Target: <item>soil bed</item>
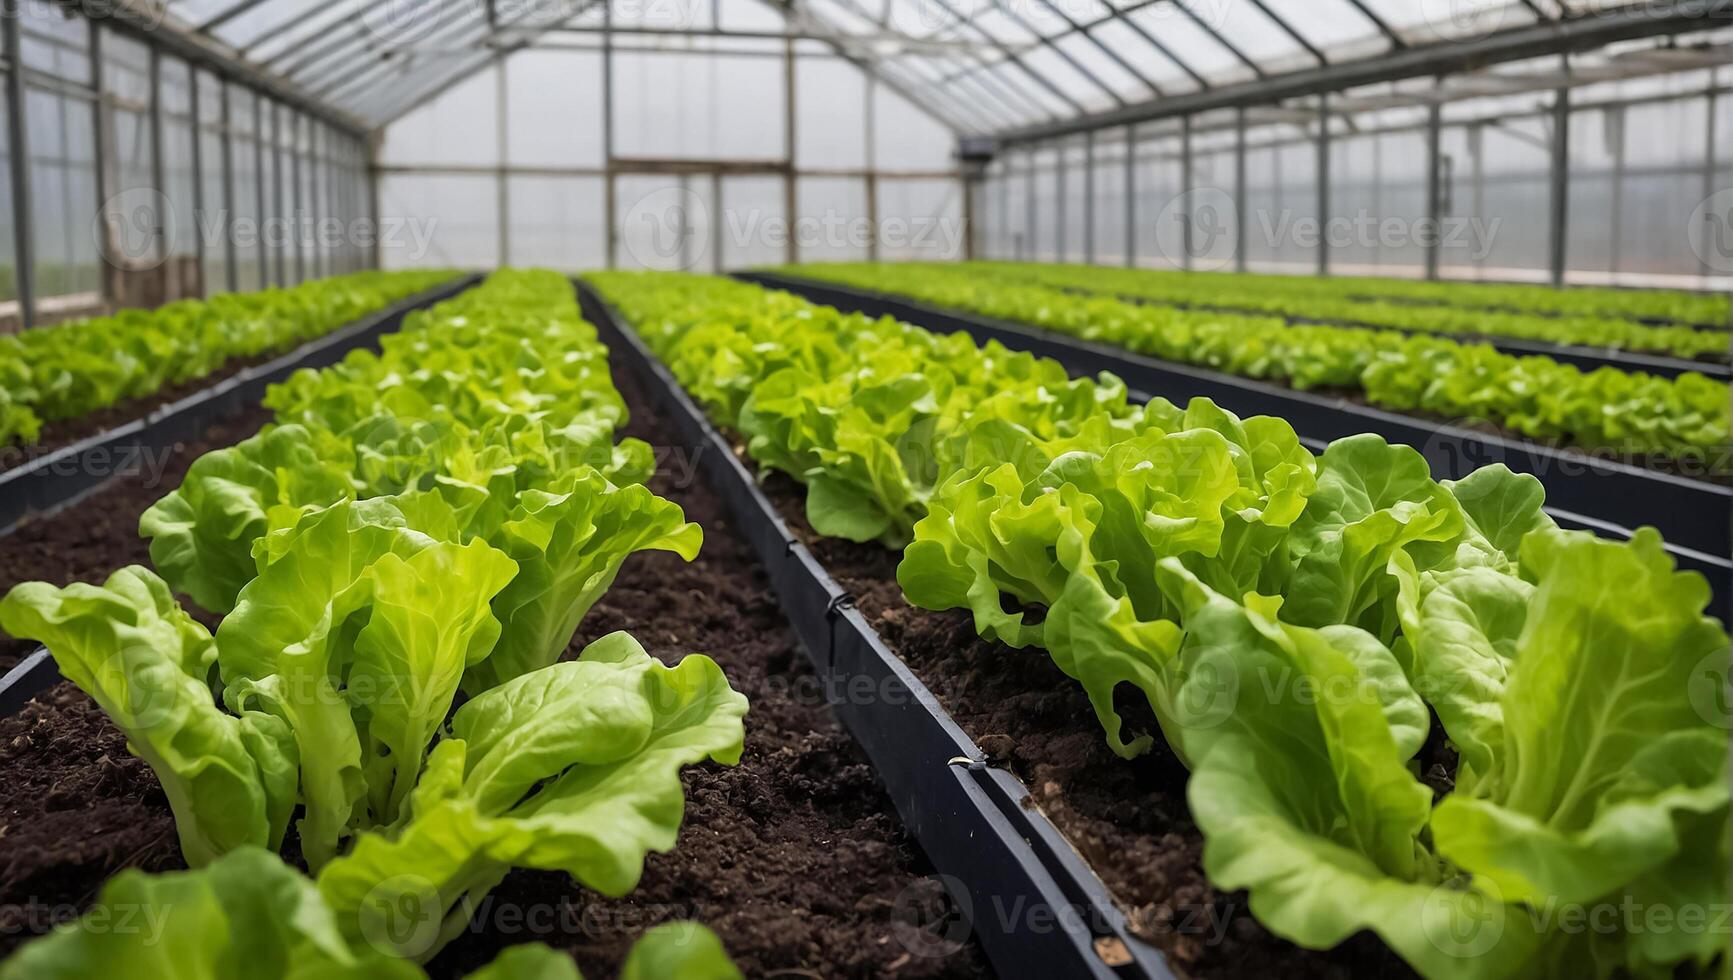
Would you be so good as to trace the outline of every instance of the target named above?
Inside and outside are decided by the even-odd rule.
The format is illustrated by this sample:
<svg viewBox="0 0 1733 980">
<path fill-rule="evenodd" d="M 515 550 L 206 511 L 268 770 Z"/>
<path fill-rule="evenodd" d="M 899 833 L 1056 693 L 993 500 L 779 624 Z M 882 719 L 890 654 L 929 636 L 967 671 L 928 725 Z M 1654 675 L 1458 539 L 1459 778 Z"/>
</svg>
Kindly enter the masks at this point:
<svg viewBox="0 0 1733 980">
<path fill-rule="evenodd" d="M 587 976 L 612 976 L 633 939 L 644 929 L 668 918 L 694 918 L 712 927 L 748 977 L 959 977 L 991 975 L 978 946 L 948 947 L 913 931 L 945 900 L 924 856 L 906 833 L 869 763 L 823 703 L 821 690 L 750 548 L 737 537 L 724 505 L 705 483 L 686 479 L 690 458 L 677 451 L 681 441 L 657 415 L 636 377 L 616 357 L 613 376 L 633 415 L 623 434 L 650 442 L 661 461 L 649 487 L 679 504 L 706 533 L 700 557 L 690 565 L 664 554 L 634 556 L 582 624 L 571 650 L 616 629 L 630 630 L 656 657 L 670 663 L 689 652 L 703 652 L 719 662 L 732 685 L 750 698 L 744 759 L 733 769 L 707 764 L 686 770 L 687 809 L 678 844 L 670 854 L 650 855 L 640 886 L 621 900 L 602 899 L 559 874 L 515 871 L 492 894 L 494 909 L 485 912 L 429 966 L 436 976 L 453 976 L 486 962 L 503 945 L 534 939 L 572 952 Z M 553 920 L 540 930 L 517 920 L 519 909 Z"/>
<path fill-rule="evenodd" d="M 1253 919 L 1244 893 L 1222 893 L 1210 885 L 1201 867 L 1203 839 L 1190 817 L 1184 794 L 1187 773 L 1159 739 L 1153 751 L 1135 761 L 1124 761 L 1110 751 L 1082 687 L 1067 677 L 1039 650 L 1016 650 L 979 638 L 967 611 L 932 612 L 909 606 L 894 578 L 900 554 L 880 546 L 819 537 L 805 520 L 803 488 L 782 473 L 771 473 L 764 487 L 788 524 L 846 590 L 889 648 L 902 658 L 992 760 L 1016 774 L 1030 790 L 1032 802 L 1057 825 L 1113 893 L 1137 934 L 1165 950 L 1176 970 L 1197 978 L 1411 976 L 1413 972 L 1371 934 L 1360 934 L 1329 953 L 1308 952 L 1272 935 Z M 1133 730 L 1153 731 L 1154 720 L 1140 700 L 1126 699 L 1120 708 Z"/>
<path fill-rule="evenodd" d="M 503 946 L 535 940 L 569 951 L 589 976 L 612 976 L 637 935 L 664 919 L 694 918 L 714 928 L 747 976 L 962 978 L 991 974 L 979 946 L 938 944 L 918 927 L 943 918 L 945 898 L 918 846 L 908 837 L 868 762 L 825 706 L 816 680 L 748 547 L 734 536 L 721 503 L 705 485 L 686 482 L 683 458 L 673 454 L 650 483 L 706 529 L 704 551 L 690 566 L 667 554 L 630 558 L 612 589 L 591 611 L 570 649 L 617 629 L 628 629 L 654 654 L 671 663 L 692 650 L 712 656 L 751 702 L 745 756 L 737 768 L 706 764 L 686 770 L 687 811 L 675 851 L 649 857 L 641 885 L 622 900 L 603 899 L 556 873 L 516 871 L 477 906 L 473 924 L 428 967 L 436 977 L 458 976 L 491 959 Z M 126 866 L 160 870 L 182 866 L 168 805 L 155 778 L 86 696 L 62 682 L 0 726 L 0 920 L 0 954 L 88 906 L 103 880 Z M 193 446 L 158 488 L 117 486 L 52 518 L 23 527 L 0 546 L 0 589 L 22 580 L 99 580 L 115 567 L 148 558 L 136 531 L 138 514 L 180 479 Z M 618 366 L 616 378 L 636 416 L 628 431 L 664 451 L 678 441 L 657 423 L 631 376 Z M 199 452 L 244 437 L 267 417 L 257 409 Z M 9 664 L 32 645 L 1 640 Z"/>
<path fill-rule="evenodd" d="M 216 372 L 166 387 L 151 395 L 118 403 L 79 417 L 45 422 L 38 442 L 26 446 L 16 444 L 0 447 L 0 474 L 21 466 L 82 440 L 143 417 L 164 406 L 214 386 L 246 369 L 260 365 L 282 355 L 281 350 L 248 358 L 230 360 Z"/>
<path fill-rule="evenodd" d="M 45 517 L 31 519 L 0 539 L 0 596 L 20 582 L 40 580 L 63 586 L 76 581 L 99 582 L 125 564 L 149 564 L 148 542 L 138 535 L 138 521 L 143 512 L 181 482 L 189 465 L 199 456 L 247 438 L 272 417 L 269 411 L 254 405 L 238 415 L 210 426 L 199 442 L 179 444 L 166 456 L 158 476 L 150 466 L 140 473 L 125 475 L 77 504 Z M 37 646 L 0 634 L 0 670 L 8 669 Z"/>
<path fill-rule="evenodd" d="M 106 877 L 125 867 L 154 871 L 183 866 L 166 797 L 147 765 L 127 752 L 125 739 L 91 700 L 68 682 L 60 682 L 0 724 L 0 874 L 0 954 L 84 910 Z M 63 585 L 76 581 L 98 582 L 123 565 L 148 562 L 148 543 L 136 533 L 140 514 L 182 479 L 189 464 L 201 454 L 244 439 L 270 418 L 266 410 L 256 407 L 208 429 L 203 440 L 175 448 L 159 480 L 143 475 L 126 477 L 70 508 L 24 525 L 0 540 L 0 595 L 22 581 L 41 580 Z M 0 669 L 8 669 L 37 645 L 0 635 Z"/>
</svg>

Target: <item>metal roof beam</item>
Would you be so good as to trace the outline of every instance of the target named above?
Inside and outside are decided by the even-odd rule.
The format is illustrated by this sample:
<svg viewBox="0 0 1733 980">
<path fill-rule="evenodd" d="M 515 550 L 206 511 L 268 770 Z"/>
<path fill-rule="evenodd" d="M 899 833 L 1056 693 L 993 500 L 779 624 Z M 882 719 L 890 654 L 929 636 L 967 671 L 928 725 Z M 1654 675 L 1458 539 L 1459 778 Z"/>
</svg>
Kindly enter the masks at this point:
<svg viewBox="0 0 1733 980">
<path fill-rule="evenodd" d="M 1083 77 L 1103 92 L 1115 105 L 1123 107 L 1128 104 L 1124 98 L 1081 63 L 1071 54 L 1058 46 L 1054 40 L 1043 35 L 1006 4 L 1004 0 L 991 0 L 999 12 L 1025 32 L 1036 37 L 1040 45 L 1049 49 L 1066 62 Z M 941 4 L 950 10 L 949 5 L 940 0 Z"/>
<path fill-rule="evenodd" d="M 1347 0 L 1359 13 L 1363 17 L 1373 25 L 1380 34 L 1384 35 L 1394 48 L 1401 49 L 1409 46 L 1406 40 L 1385 21 L 1366 5 L 1365 0 Z"/>
<path fill-rule="evenodd" d="M 356 117 L 310 97 L 302 90 L 280 78 L 261 70 L 259 66 L 235 57 L 230 50 L 207 37 L 193 33 L 187 28 L 160 23 L 160 11 L 149 11 L 125 0 L 54 0 L 57 6 L 157 48 L 198 68 L 203 68 L 229 80 L 261 92 L 279 102 L 320 119 L 349 135 L 358 137 L 365 134 L 367 127 Z"/>
<path fill-rule="evenodd" d="M 1160 87 L 1137 68 L 1086 30 L 1057 4 L 1050 0 L 1035 0 L 1062 20 L 1075 32 L 1079 33 L 1093 46 L 1149 90 L 1151 94 L 1158 96 L 1165 95 Z"/>
<path fill-rule="evenodd" d="M 1222 33 L 1200 16 L 1181 0 L 1172 0 L 1172 6 L 1181 11 L 1184 15 L 1254 73 L 1254 77 L 1265 78 L 1266 72 L 1240 49 L 1226 38 Z"/>
<path fill-rule="evenodd" d="M 1288 23 L 1286 19 L 1280 16 L 1268 6 L 1264 0 L 1249 0 L 1249 2 L 1294 42 L 1304 50 L 1320 64 L 1327 64 L 1329 59 L 1323 51 L 1314 45 Z"/>
<path fill-rule="evenodd" d="M 1676 0 L 1670 3 L 1653 2 L 1583 18 L 1521 26 L 1478 37 L 1410 46 L 1367 58 L 1294 71 L 1203 92 L 1179 94 L 1167 98 L 1052 123 L 1022 127 L 997 134 L 1002 145 L 1020 143 L 1218 109 L 1261 104 L 1411 78 L 1470 71 L 1494 64 L 1594 49 L 1618 42 L 1733 24 L 1733 0 Z"/>
</svg>

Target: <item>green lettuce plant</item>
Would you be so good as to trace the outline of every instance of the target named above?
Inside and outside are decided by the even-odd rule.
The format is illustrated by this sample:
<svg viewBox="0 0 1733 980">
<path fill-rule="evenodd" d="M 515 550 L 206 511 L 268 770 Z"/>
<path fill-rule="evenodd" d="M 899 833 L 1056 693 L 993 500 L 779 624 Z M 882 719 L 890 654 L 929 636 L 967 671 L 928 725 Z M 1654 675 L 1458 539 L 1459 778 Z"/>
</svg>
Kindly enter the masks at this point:
<svg viewBox="0 0 1733 980">
<path fill-rule="evenodd" d="M 1106 295 L 1069 292 L 1041 284 L 1039 276 L 982 275 L 966 265 L 799 265 L 783 270 L 800 276 L 893 294 L 1080 337 L 1163 359 L 1290 385 L 1297 389 L 1346 389 L 1383 408 L 1428 416 L 1491 422 L 1527 438 L 1639 459 L 1673 460 L 1702 473 L 1725 471 L 1733 462 L 1728 385 L 1692 371 L 1673 378 L 1602 368 L 1589 372 L 1539 356 L 1515 357 L 1485 345 L 1357 327 L 1289 324 L 1278 318 L 1126 302 Z"/>
<path fill-rule="evenodd" d="M 1632 908 L 1711 916 L 1725 898 L 1726 742 L 1709 713 L 1727 670 L 1727 634 L 1703 613 L 1709 590 L 1700 576 L 1676 573 L 1652 529 L 1620 544 L 1558 529 L 1544 512 L 1541 482 L 1493 465 L 1457 481 L 1435 481 L 1419 453 L 1366 434 L 1336 441 L 1315 457 L 1280 419 L 1238 418 L 1205 400 L 1126 406 L 1117 379 L 1028 382 L 1043 373 L 1002 353 L 891 321 L 849 316 L 742 284 L 681 275 L 594 274 L 594 281 L 722 425 L 746 435 L 749 454 L 808 483 L 807 511 L 815 530 L 905 547 L 897 577 L 909 602 L 932 609 L 968 608 L 982 636 L 1045 652 L 1087 692 L 1111 749 L 1129 758 L 1162 738 L 1191 771 L 1187 800 L 1206 842 L 1204 866 L 1217 888 L 1248 890 L 1253 913 L 1276 933 L 1309 948 L 1328 948 L 1369 929 L 1427 977 L 1658 975 L 1706 967 L 1718 954 L 1715 929 L 1653 929 L 1625 918 L 1588 935 L 1574 915 Z M 862 436 L 910 461 L 897 480 L 861 480 Z M 851 399 L 870 385 L 897 386 L 904 375 L 927 382 L 899 393 L 896 412 L 856 411 Z M 1161 731 L 1127 732 L 1114 700 L 1127 686 L 1143 695 Z M 1451 789 L 1436 791 L 1417 774 L 1451 769 L 1445 742 L 1457 750 Z M 854 497 L 811 493 L 813 479 L 848 480 Z M 886 518 L 915 519 L 906 536 Z"/>
<path fill-rule="evenodd" d="M 427 974 L 413 962 L 344 936 L 334 915 L 313 883 L 267 850 L 246 846 L 200 870 L 152 875 L 128 869 L 105 885 L 95 907 L 71 925 L 26 945 L 0 965 L 0 980 L 78 980 L 98 976 L 147 976 L 176 980 L 243 976 L 267 980 L 426 980 Z M 675 922 L 649 929 L 628 954 L 621 976 L 633 980 L 733 980 L 740 977 L 714 933 L 697 923 Z M 508 947 L 487 965 L 468 975 L 468 980 L 583 980 L 570 956 L 537 942 Z"/>
<path fill-rule="evenodd" d="M 455 273 L 442 270 L 407 270 L 390 272 L 369 271 L 312 281 L 285 289 L 218 295 L 206 300 L 180 300 L 151 311 L 123 310 L 113 315 L 30 330 L 0 342 L 0 381 L 7 394 L 0 402 L 0 445 L 34 443 L 44 421 L 76 418 L 129 399 L 148 396 L 165 387 L 209 375 L 233 360 L 267 354 L 328 333 L 362 316 L 451 279 Z"/>
</svg>

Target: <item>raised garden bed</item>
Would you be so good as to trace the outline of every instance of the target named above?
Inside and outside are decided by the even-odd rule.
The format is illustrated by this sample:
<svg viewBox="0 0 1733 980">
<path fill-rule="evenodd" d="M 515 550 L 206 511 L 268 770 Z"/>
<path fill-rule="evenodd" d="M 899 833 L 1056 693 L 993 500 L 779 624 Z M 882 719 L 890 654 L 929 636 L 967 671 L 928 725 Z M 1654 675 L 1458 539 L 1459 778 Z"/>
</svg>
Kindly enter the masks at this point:
<svg viewBox="0 0 1733 980">
<path fill-rule="evenodd" d="M 1459 478 L 1481 466 L 1497 463 L 1541 479 L 1547 490 L 1548 511 L 1565 526 L 1590 529 L 1609 537 L 1628 537 L 1633 527 L 1657 526 L 1678 566 L 1704 572 L 1716 590 L 1716 607 L 1726 614 L 1733 606 L 1733 487 L 1600 459 L 1584 453 L 1398 414 L 1337 398 L 1146 357 L 1125 350 L 1020 325 L 877 294 L 769 273 L 742 273 L 737 278 L 801 295 L 810 301 L 870 315 L 888 315 L 938 331 L 966 331 L 980 343 L 990 339 L 1060 361 L 1072 374 L 1115 373 L 1134 390 L 1182 403 L 1193 396 L 1207 397 L 1239 415 L 1268 414 L 1288 420 L 1302 438 L 1317 444 L 1367 431 L 1421 450 L 1438 478 Z"/>
<path fill-rule="evenodd" d="M 260 400 L 268 386 L 301 369 L 333 364 L 352 350 L 376 344 L 379 337 L 398 328 L 408 314 L 454 296 L 478 282 L 478 275 L 467 275 L 405 299 L 282 354 L 177 387 L 131 404 L 140 414 L 126 414 L 127 406 L 118 406 L 79 420 L 68 420 L 47 449 L 7 447 L 0 454 L 0 535 L 28 519 L 53 511 L 110 482 L 134 476 L 156 477 L 168 452 L 179 443 L 197 438 L 209 424 L 237 413 Z"/>
<path fill-rule="evenodd" d="M 737 520 L 764 527 L 761 549 L 782 547 L 784 573 L 771 572 L 785 606 L 811 606 L 807 593 L 828 583 L 841 588 L 843 615 L 817 616 L 813 632 L 857 630 L 908 678 L 915 701 L 930 699 L 945 726 L 959 726 L 969 764 L 996 777 L 983 783 L 986 802 L 1015 808 L 1030 854 L 1079 906 L 1072 914 L 1108 931 L 1094 946 L 1099 963 L 1079 962 L 1079 971 L 1111 964 L 1116 976 L 1184 975 L 1197 977 L 1411 975 L 1407 967 L 1372 936 L 1362 936 L 1326 954 L 1304 950 L 1273 936 L 1253 919 L 1243 896 L 1213 890 L 1201 867 L 1202 838 L 1187 813 L 1184 768 L 1162 749 L 1129 764 L 1108 750 L 1084 692 L 1038 652 L 1017 651 L 979 639 L 966 612 L 930 613 L 907 605 L 894 578 L 898 554 L 875 544 L 855 544 L 817 536 L 804 521 L 804 490 L 781 474 L 770 474 L 758 491 L 753 465 L 736 442 L 711 429 L 727 456 L 713 478 L 737 484 L 728 492 Z M 861 663 L 844 653 L 826 665 L 846 712 L 862 718 L 857 734 L 894 711 Z M 918 754 L 923 733 L 916 722 L 876 729 L 886 760 L 874 756 L 882 771 Z M 1008 895 L 990 896 L 978 870 L 955 880 L 975 909 L 1006 908 Z M 647 363 L 644 373 L 667 391 L 656 407 L 682 402 L 699 422 L 698 410 L 660 366 Z M 608 311 L 589 294 L 585 307 L 611 344 L 637 346 L 637 338 L 616 334 Z M 993 921 L 975 922 L 990 952 L 1000 943 L 1030 942 L 1031 936 L 993 935 Z M 898 778 L 886 775 L 899 804 L 919 809 L 934 802 L 897 795 Z M 768 533 L 776 527 L 794 537 L 781 545 Z M 1039 867 L 1030 869 L 1031 890 L 1039 890 Z M 934 851 L 942 871 L 954 856 Z M 1014 922 L 1027 932 L 1040 933 L 1030 921 Z M 759 505 L 772 511 L 764 518 L 751 513 Z"/>
<path fill-rule="evenodd" d="M 472 925 L 429 966 L 436 976 L 456 976 L 487 961 L 505 946 L 535 939 L 568 951 L 591 976 L 612 976 L 633 939 L 663 919 L 695 918 L 714 928 L 747 976 L 972 977 L 989 974 L 980 947 L 957 931 L 941 885 L 902 826 L 865 758 L 833 717 L 751 551 L 735 533 L 715 494 L 689 478 L 688 461 L 665 451 L 679 444 L 634 395 L 628 371 L 615 369 L 620 387 L 636 410 L 626 431 L 665 450 L 651 488 L 679 503 L 706 531 L 705 549 L 690 566 L 668 555 L 640 555 L 628 562 L 613 587 L 588 615 L 570 650 L 615 629 L 630 629 L 652 653 L 670 660 L 693 650 L 713 656 L 751 702 L 745 754 L 739 767 L 697 766 L 685 772 L 687 808 L 679 843 L 671 853 L 650 856 L 641 885 L 623 900 L 602 899 L 558 874 L 516 871 L 478 907 Z M 11 843 L 0 866 L 0 954 L 87 906 L 101 880 L 123 867 L 174 868 L 182 862 L 166 800 L 145 764 L 125 753 L 124 740 L 89 699 L 68 684 L 58 684 L 0 724 L 0 762 L 12 776 L 0 788 L 0 825 Z M 40 537 L 40 547 L 6 565 L 8 576 L 64 581 L 101 578 L 114 565 L 143 559 L 146 551 L 135 530 L 138 515 L 160 492 L 120 484 L 19 533 Z M 118 536 L 125 545 L 70 565 L 58 555 L 78 553 L 79 526 Z M 238 424 L 218 437 L 225 443 L 247 435 Z"/>
</svg>

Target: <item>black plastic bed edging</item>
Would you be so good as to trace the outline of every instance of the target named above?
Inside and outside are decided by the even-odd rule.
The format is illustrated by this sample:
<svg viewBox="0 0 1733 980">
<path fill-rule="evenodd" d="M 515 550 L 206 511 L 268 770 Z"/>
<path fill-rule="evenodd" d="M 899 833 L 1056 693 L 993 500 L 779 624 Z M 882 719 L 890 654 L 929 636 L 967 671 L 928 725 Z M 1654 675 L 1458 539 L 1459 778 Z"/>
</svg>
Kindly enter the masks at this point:
<svg viewBox="0 0 1733 980">
<path fill-rule="evenodd" d="M 1149 306 L 1163 306 L 1205 312 L 1221 312 L 1237 316 L 1279 319 L 1291 324 L 1337 326 L 1448 340 L 1462 344 L 1484 344 L 1511 356 L 1541 356 L 1588 371 L 1606 367 L 1631 373 L 1645 373 L 1672 379 L 1692 371 L 1723 382 L 1733 378 L 1733 364 L 1610 348 L 1562 344 L 1493 335 L 1453 333 L 1372 323 L 1363 321 L 1308 317 L 1221 306 L 1200 306 L 1126 294 L 1101 292 L 1080 287 L 1046 287 L 1076 295 L 1113 299 L 1127 303 Z"/>
<path fill-rule="evenodd" d="M 668 372 L 587 285 L 579 283 L 583 311 L 610 348 L 623 356 L 692 451 L 699 470 L 723 499 L 736 524 L 762 562 L 781 606 L 811 659 L 829 703 L 870 758 L 904 822 L 933 863 L 997 969 L 1008 976 L 1172 979 L 1173 975 L 1159 950 L 1132 935 L 1104 886 L 1046 817 L 1023 804 L 1028 793 L 1013 775 L 985 764 L 983 753 L 953 721 L 930 692 L 886 646 L 808 549 L 798 542 L 729 445 Z"/>
<path fill-rule="evenodd" d="M 1075 375 L 1111 371 L 1141 396 L 1160 395 L 1182 405 L 1192 397 L 1206 397 L 1242 416 L 1265 414 L 1286 419 L 1313 446 L 1366 431 L 1421 450 L 1439 479 L 1459 479 L 1480 466 L 1502 462 L 1514 471 L 1535 475 L 1546 484 L 1547 511 L 1562 525 L 1626 539 L 1637 526 L 1656 526 L 1667 543 L 1667 550 L 1680 567 L 1701 572 L 1710 580 L 1723 621 L 1733 621 L 1733 488 L 1421 419 L 1260 381 L 1161 360 L 1035 328 L 934 307 L 911 300 L 772 273 L 741 272 L 735 278 L 799 295 L 810 301 L 846 311 L 893 318 L 942 332 L 963 331 L 981 343 L 991 340 L 1058 361 Z"/>
<path fill-rule="evenodd" d="M 480 274 L 468 274 L 393 304 L 310 341 L 266 363 L 239 372 L 222 381 L 135 419 L 0 473 L 0 536 L 4 536 L 32 517 L 48 514 L 70 505 L 117 478 L 143 472 L 143 454 L 163 452 L 179 442 L 195 439 L 212 423 L 238 413 L 245 405 L 262 399 L 268 386 L 303 368 L 325 367 L 338 361 L 351 350 L 376 344 L 379 337 L 397 329 L 409 313 L 449 298 L 479 282 Z"/>
</svg>

